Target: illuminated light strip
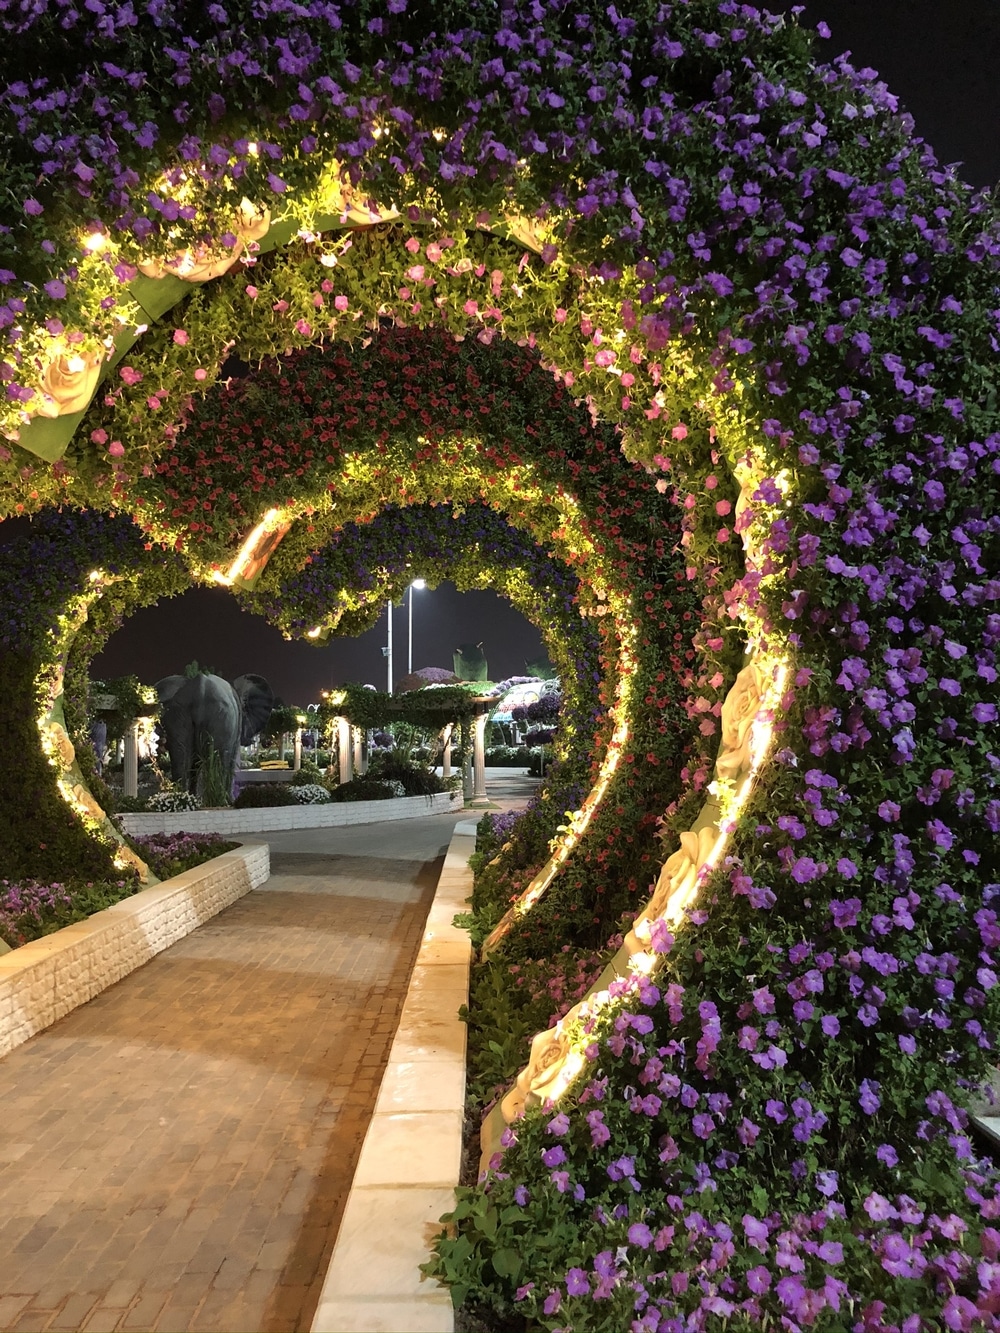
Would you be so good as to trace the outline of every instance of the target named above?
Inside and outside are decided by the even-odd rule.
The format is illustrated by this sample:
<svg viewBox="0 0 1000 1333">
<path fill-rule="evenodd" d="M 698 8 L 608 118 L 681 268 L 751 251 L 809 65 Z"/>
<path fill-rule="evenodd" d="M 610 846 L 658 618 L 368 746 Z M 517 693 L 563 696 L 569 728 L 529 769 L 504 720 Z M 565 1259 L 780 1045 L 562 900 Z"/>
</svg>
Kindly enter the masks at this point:
<svg viewBox="0 0 1000 1333">
<path fill-rule="evenodd" d="M 594 989 L 550 1030 L 536 1035 L 532 1043 L 532 1062 L 521 1071 L 513 1087 L 484 1121 L 481 1133 L 481 1172 L 485 1171 L 500 1145 L 500 1135 L 507 1124 L 518 1118 L 528 1104 L 543 1102 L 546 1109 L 553 1107 L 570 1088 L 587 1063 L 584 1046 L 577 1041 L 557 1054 L 555 1061 L 539 1066 L 543 1077 L 544 1097 L 532 1089 L 532 1069 L 537 1045 L 544 1056 L 546 1037 L 549 1050 L 560 1047 L 569 1024 L 591 1018 L 613 998 L 610 989 Z M 774 737 L 774 712 L 783 696 L 789 669 L 788 658 L 780 658 L 772 669 L 771 680 L 762 697 L 751 726 L 751 764 L 706 856 L 701 860 L 693 878 L 686 878 L 669 897 L 663 912 L 655 919 L 674 924 L 697 902 L 698 890 L 724 856 L 739 813 L 748 799 L 761 764 L 767 756 Z M 628 983 L 639 976 L 650 977 L 663 965 L 666 955 L 645 949 L 625 955 L 626 975 L 615 979 L 625 983 L 627 994 L 633 989 Z M 623 947 L 596 984 L 601 987 L 610 971 L 617 972 L 618 960 L 625 951 Z M 553 1064 L 557 1065 L 556 1073 L 548 1075 Z"/>
<path fill-rule="evenodd" d="M 510 930 L 516 921 L 525 916 L 545 893 L 559 871 L 579 843 L 604 797 L 619 765 L 624 747 L 630 734 L 627 717 L 618 717 L 595 783 L 579 811 L 575 812 L 556 850 L 486 939 L 481 947 L 481 959 L 485 960 Z M 628 649 L 623 645 L 621 656 L 623 662 L 614 711 L 621 714 L 627 702 L 628 687 L 635 670 Z"/>
<path fill-rule="evenodd" d="M 271 554 L 291 525 L 292 519 L 286 510 L 273 508 L 268 510 L 244 541 L 227 573 L 216 570 L 211 571 L 211 579 L 222 586 L 231 587 L 239 579 L 244 579 L 246 570 L 258 559 L 261 565 L 254 572 L 254 578 L 262 571 Z M 264 554 L 259 554 L 261 548 L 265 548 Z"/>
<path fill-rule="evenodd" d="M 774 735 L 774 709 L 783 696 L 789 668 L 787 659 L 780 659 L 772 671 L 772 677 L 751 725 L 751 765 L 720 825 L 718 835 L 708 853 L 698 866 L 694 879 L 683 883 L 670 895 L 661 914 L 656 918 L 639 923 L 648 934 L 657 920 L 661 920 L 670 925 L 677 923 L 696 902 L 701 885 L 716 868 L 724 855 L 741 810 L 748 800 L 761 765 L 768 754 Z M 650 976 L 664 956 L 642 950 L 627 955 L 628 968 Z"/>
</svg>

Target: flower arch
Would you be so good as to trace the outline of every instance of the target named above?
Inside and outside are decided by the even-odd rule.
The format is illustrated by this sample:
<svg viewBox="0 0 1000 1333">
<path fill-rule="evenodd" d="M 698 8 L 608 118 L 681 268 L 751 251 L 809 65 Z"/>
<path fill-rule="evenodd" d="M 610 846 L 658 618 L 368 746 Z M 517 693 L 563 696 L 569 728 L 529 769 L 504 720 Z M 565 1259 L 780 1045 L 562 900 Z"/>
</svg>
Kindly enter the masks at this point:
<svg viewBox="0 0 1000 1333">
<path fill-rule="evenodd" d="M 252 601 L 289 633 L 317 636 L 337 627 L 344 603 L 316 591 L 317 570 L 338 564 L 346 525 L 362 522 L 363 549 L 395 529 L 377 518 L 381 506 L 403 503 L 439 517 L 428 526 L 432 540 L 443 514 L 485 504 L 564 562 L 576 577 L 570 638 L 586 633 L 582 615 L 602 646 L 598 690 L 607 721 L 592 740 L 596 756 L 573 780 L 589 780 L 591 795 L 574 809 L 558 860 L 543 855 L 547 889 L 559 873 L 559 885 L 531 923 L 532 949 L 552 943 L 575 923 L 600 944 L 625 909 L 635 910 L 659 860 L 657 816 L 681 795 L 680 778 L 716 730 L 711 714 L 694 714 L 689 705 L 699 601 L 677 553 L 682 535 L 675 507 L 638 466 L 622 461 L 614 434 L 593 421 L 538 364 L 537 355 L 500 340 L 488 346 L 421 329 L 387 329 L 354 348 L 337 345 L 261 362 L 254 374 L 219 387 L 194 406 L 152 476 L 137 482 L 135 514 L 156 541 L 184 546 L 201 577 L 225 579 L 246 565 L 233 557 L 240 535 L 265 511 L 272 516 L 268 549 L 279 532 L 289 529 L 255 578 Z M 482 551 L 480 568 L 502 584 L 504 555 Z M 494 893 L 506 905 L 510 887 L 502 855 Z M 567 814 L 549 803 L 552 819 L 546 843 Z M 426 542 L 405 518 L 417 550 Z M 546 623 L 541 605 L 533 603 L 535 624 Z M 495 512 L 475 519 L 496 529 Z M 558 601 L 550 614 L 566 622 Z M 508 538 L 496 550 L 513 552 Z"/>
<path fill-rule="evenodd" d="M 981 1072 L 996 1028 L 995 890 L 982 873 L 995 859 L 997 561 L 997 220 L 993 204 L 937 165 L 885 87 L 841 58 L 822 65 L 797 27 L 732 0 L 634 4 L 416 5 L 260 6 L 252 37 L 215 6 L 191 33 L 179 7 L 156 5 L 156 42 L 121 14 L 3 16 L 4 34 L 60 54 L 61 79 L 8 85 L 0 99 L 12 149 L 11 198 L 2 240 L 7 457 L 0 461 L 8 511 L 72 498 L 98 506 L 130 491 L 130 450 L 148 447 L 150 469 L 172 442 L 162 413 L 213 380 L 235 335 L 248 361 L 391 319 L 528 342 L 614 428 L 631 460 L 660 469 L 688 519 L 688 569 L 706 602 L 704 664 L 738 625 L 760 652 L 787 658 L 790 673 L 774 716 L 779 741 L 682 929 L 658 937 L 669 981 L 611 981 L 612 1006 L 583 1014 L 538 1056 L 535 1073 L 562 1066 L 571 1047 L 581 1076 L 564 1114 L 528 1114 L 490 1187 L 490 1207 L 526 1209 L 525 1236 L 543 1228 L 547 1201 L 575 1210 L 573 1239 L 546 1270 L 548 1292 L 518 1281 L 527 1244 L 477 1235 L 474 1208 L 460 1218 L 467 1286 L 547 1320 L 587 1311 L 595 1295 L 628 1320 L 638 1297 L 647 1323 L 739 1306 L 749 1319 L 803 1318 L 878 1294 L 883 1325 L 910 1317 L 903 1288 L 884 1293 L 885 1276 L 913 1276 L 945 1325 L 990 1312 L 992 1273 L 949 1257 L 949 1210 L 966 1212 L 992 1258 L 993 1177 L 970 1174 L 960 1082 Z M 802 1261 L 784 1286 L 730 1248 L 729 1218 L 744 1216 L 757 1249 L 775 1243 Z M 637 1067 L 658 1091 L 614 1098 L 613 1131 L 587 1104 L 630 1087 Z M 729 580 L 713 555 L 745 537 L 748 570 Z M 140 326 L 157 381 L 135 381 L 130 354 Z M 149 89 L 181 85 L 175 116 L 160 116 Z M 72 434 L 103 369 L 102 406 Z M 597 1258 L 586 1271 L 575 1260 L 579 1233 Z M 839 1246 L 851 1249 L 850 1279 L 835 1276 Z M 667 831 L 695 835 L 687 808 Z M 330 292 L 312 279 L 312 262 L 330 270 Z M 102 410 L 120 413 L 115 435 L 97 421 Z M 688 1280 L 656 1285 L 663 1266 Z M 649 1225 L 675 1211 L 684 1227 Z"/>
</svg>

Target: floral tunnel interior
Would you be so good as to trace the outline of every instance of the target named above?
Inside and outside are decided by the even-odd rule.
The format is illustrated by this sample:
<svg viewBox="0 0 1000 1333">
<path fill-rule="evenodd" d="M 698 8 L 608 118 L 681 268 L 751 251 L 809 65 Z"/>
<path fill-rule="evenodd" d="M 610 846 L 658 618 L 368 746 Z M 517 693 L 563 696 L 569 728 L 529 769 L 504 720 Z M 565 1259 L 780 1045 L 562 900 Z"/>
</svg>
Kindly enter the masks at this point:
<svg viewBox="0 0 1000 1333">
<path fill-rule="evenodd" d="M 483 945 L 521 968 L 536 944 L 603 945 L 626 907 L 640 912 L 588 996 L 546 1031 L 486 1131 L 489 1178 L 463 1199 L 435 1270 L 456 1288 L 552 1323 L 598 1295 L 629 1315 L 648 1284 L 670 1315 L 742 1302 L 748 1321 L 885 1293 L 885 1273 L 914 1279 L 938 1310 L 992 1283 L 950 1256 L 959 1230 L 995 1256 L 996 1177 L 973 1161 L 963 1102 L 992 1059 L 996 1014 L 996 682 L 999 434 L 996 429 L 998 223 L 993 203 L 938 166 L 883 86 L 842 58 L 822 64 L 798 28 L 738 4 L 694 0 L 626 16 L 605 5 L 491 7 L 445 45 L 422 10 L 409 33 L 350 22 L 336 35 L 301 21 L 335 88 L 313 88 L 307 105 L 274 56 L 270 100 L 224 71 L 246 139 L 215 132 L 205 89 L 192 88 L 193 137 L 162 171 L 130 140 L 79 173 L 67 150 L 52 148 L 55 208 L 26 193 L 9 267 L 48 276 L 21 288 L 8 322 L 3 500 L 8 512 L 68 504 L 137 514 L 159 579 L 230 576 L 241 536 L 271 508 L 294 524 L 260 580 L 264 598 L 343 522 L 371 521 L 385 505 L 497 506 L 578 576 L 603 659 L 606 755 L 619 756 L 589 825 L 529 911 L 503 913 Z M 55 703 L 66 642 L 88 611 L 92 571 L 110 609 L 145 557 L 121 546 L 121 522 L 89 514 L 101 560 L 31 585 L 49 617 L 15 655 L 22 696 Z M 345 378 L 346 408 L 333 400 L 308 458 L 287 452 L 281 378 L 323 395 L 322 366 Z M 490 431 L 450 420 L 472 372 L 487 389 L 517 383 Z M 59 819 L 12 796 L 24 855 L 38 858 Z M 409 383 L 398 350 L 419 332 L 449 391 Z M 210 457 L 224 404 L 246 409 L 242 450 Z M 782 1288 L 755 1260 L 773 1234 L 795 1258 L 795 1282 Z M 51 130 L 51 109 L 20 99 L 26 153 Z M 212 386 L 232 347 L 261 373 L 219 394 Z M 544 1291 L 522 1267 L 549 1234 Z M 539 57 L 497 65 L 496 46 L 514 43 Z M 4 599 L 11 626 L 24 619 L 9 580 Z M 73 111 L 111 134 L 100 106 Z M 95 223 L 80 233 L 80 181 Z M 632 830 L 609 846 L 603 818 Z M 731 1219 L 751 1219 L 737 1253 Z M 655 1286 L 662 1266 L 691 1280 Z M 477 1224 L 503 1216 L 501 1242 Z"/>
</svg>

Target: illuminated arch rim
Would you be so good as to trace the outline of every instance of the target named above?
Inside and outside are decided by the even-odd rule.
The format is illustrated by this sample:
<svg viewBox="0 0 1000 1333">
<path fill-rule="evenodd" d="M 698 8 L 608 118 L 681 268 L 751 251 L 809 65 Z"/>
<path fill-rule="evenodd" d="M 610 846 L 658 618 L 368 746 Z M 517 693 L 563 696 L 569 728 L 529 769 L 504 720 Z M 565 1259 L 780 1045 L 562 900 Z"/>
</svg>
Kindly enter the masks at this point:
<svg viewBox="0 0 1000 1333">
<path fill-rule="evenodd" d="M 148 86 L 169 86 L 171 60 L 186 64 L 185 139 L 152 179 L 141 142 L 163 134 L 141 93 L 117 78 L 97 100 L 92 77 L 50 105 L 39 90 L 8 91 L 4 103 L 31 165 L 18 179 L 49 181 L 47 198 L 26 197 L 5 240 L 15 281 L 5 340 L 9 431 L 21 433 L 2 472 L 9 508 L 39 506 L 74 492 L 88 502 L 130 489 L 131 467 L 151 467 L 169 444 L 167 416 L 217 372 L 235 327 L 248 360 L 388 317 L 481 337 L 527 338 L 620 435 L 627 456 L 663 470 L 691 522 L 685 550 L 705 607 L 704 672 L 735 627 L 789 670 L 776 715 L 781 740 L 732 836 L 728 860 L 701 890 L 716 912 L 679 933 L 667 957 L 686 995 L 649 1019 L 672 1030 L 703 1085 L 743 1086 L 763 1163 L 798 1161 L 800 1141 L 767 1118 L 765 1096 L 809 1077 L 840 1105 L 828 1032 L 796 1008 L 812 954 L 833 955 L 824 994 L 842 998 L 852 1072 L 891 1072 L 893 1103 L 873 1107 L 862 1140 L 884 1139 L 910 1161 L 918 1132 L 959 1180 L 943 1116 L 925 1114 L 926 1069 L 974 1072 L 996 1017 L 972 946 L 957 961 L 949 1012 L 919 967 L 901 896 L 931 942 L 953 938 L 979 913 L 999 820 L 993 790 L 997 568 L 996 277 L 1000 240 L 994 207 L 936 164 L 884 87 L 843 60 L 816 66 L 802 33 L 745 5 L 697 0 L 671 6 L 576 5 L 571 26 L 561 5 L 438 13 L 433 38 L 422 11 L 332 25 L 329 8 L 291 21 L 268 13 L 266 36 L 295 34 L 231 63 L 241 32 L 198 33 L 200 64 L 167 23 L 153 52 L 129 31 L 100 35 L 127 70 L 156 69 Z M 543 1045 L 521 1090 L 527 1100 L 561 1092 L 568 1061 L 586 1069 L 589 1048 L 571 1026 Z M 330 291 L 300 277 L 300 249 L 284 250 L 261 289 L 253 273 L 212 274 L 293 233 L 332 270 Z M 872 947 L 875 937 L 905 962 L 892 993 L 861 1018 L 848 980 L 878 987 L 878 975 L 836 961 Z M 739 1036 L 762 977 L 776 986 L 772 1045 L 786 1057 L 765 1078 Z M 117 434 L 90 420 L 61 454 L 108 337 L 122 354 L 100 393 L 116 396 Z M 746 953 L 733 986 L 706 981 L 705 958 L 720 965 L 725 922 Z M 729 584 L 711 556 L 739 529 L 748 546 L 748 573 Z M 156 379 L 136 382 L 127 347 L 136 327 L 174 309 L 145 336 Z M 401 259 L 385 263 L 382 236 L 333 236 L 333 227 L 393 221 Z M 851 1164 L 892 1193 L 890 1170 L 854 1137 Z M 744 494 L 735 525 L 719 523 L 715 495 L 727 474 Z M 688 1157 L 700 1151 L 697 1127 L 679 1110 L 673 1124 Z M 65 43 L 49 17 L 22 20 L 32 40 Z M 84 15 L 71 38 L 87 62 L 98 36 Z M 219 113 L 236 115 L 245 139 L 224 139 L 210 127 Z M 57 118 L 99 131 L 91 138 L 47 132 Z M 133 274 L 141 261 L 170 286 L 147 288 Z M 521 1182 L 539 1177 L 524 1149 L 513 1156 Z M 545 1144 L 537 1115 L 523 1129 L 528 1148 Z M 76 206 L 83 189 L 94 226 L 82 234 Z M 754 1152 L 726 1131 L 732 1153 L 749 1163 Z M 207 282 L 179 309 L 182 282 Z M 113 123 L 124 105 L 135 130 Z M 262 107 L 259 75 L 275 90 Z"/>
</svg>

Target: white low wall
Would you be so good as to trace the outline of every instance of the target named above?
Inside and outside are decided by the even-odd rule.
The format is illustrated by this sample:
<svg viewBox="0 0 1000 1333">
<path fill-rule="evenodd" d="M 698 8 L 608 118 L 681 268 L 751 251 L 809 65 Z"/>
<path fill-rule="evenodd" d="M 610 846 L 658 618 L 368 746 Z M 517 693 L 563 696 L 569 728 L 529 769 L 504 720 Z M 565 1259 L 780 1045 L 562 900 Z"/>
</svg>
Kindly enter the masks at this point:
<svg viewBox="0 0 1000 1333">
<path fill-rule="evenodd" d="M 128 813 L 116 817 L 126 833 L 133 835 L 185 832 L 216 832 L 223 835 L 251 834 L 290 829 L 334 827 L 397 820 L 444 812 L 460 807 L 462 800 L 461 792 L 443 792 L 434 795 L 312 805 L 278 806 L 247 809 L 214 809 L 177 813 Z"/>
<path fill-rule="evenodd" d="M 124 900 L 82 921 L 0 956 L 0 1057 L 116 982 L 269 879 L 269 847 L 263 844 L 243 846 Z"/>
</svg>

